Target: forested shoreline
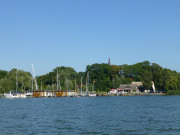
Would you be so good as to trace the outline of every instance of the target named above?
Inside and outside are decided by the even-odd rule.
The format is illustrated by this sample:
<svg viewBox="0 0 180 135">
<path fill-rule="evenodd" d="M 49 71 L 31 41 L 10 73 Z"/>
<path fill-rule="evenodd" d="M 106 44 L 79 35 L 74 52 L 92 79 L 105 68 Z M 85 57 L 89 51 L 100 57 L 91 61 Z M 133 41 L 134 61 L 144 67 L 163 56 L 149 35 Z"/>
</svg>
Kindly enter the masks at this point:
<svg viewBox="0 0 180 135">
<path fill-rule="evenodd" d="M 39 90 L 57 90 L 55 89 L 62 90 L 79 90 L 81 85 L 81 78 L 84 92 L 86 89 L 86 85 L 88 82 L 88 90 L 91 91 L 103 92 L 107 92 L 111 89 L 115 88 L 119 88 L 120 84 L 130 84 L 134 81 L 142 82 L 144 87 L 140 90 L 150 89 L 153 80 L 156 87 L 156 91 L 165 92 L 170 95 L 180 94 L 180 73 L 173 71 L 169 69 L 163 68 L 159 65 L 155 63 L 150 63 L 149 61 L 145 61 L 132 65 L 111 65 L 103 63 L 101 64 L 97 64 L 88 65 L 85 72 L 76 72 L 73 68 L 61 66 L 54 69 L 50 72 L 44 75 L 36 77 Z M 11 90 L 16 90 L 16 82 L 18 85 L 17 89 L 20 91 L 32 91 L 32 73 L 21 70 L 13 69 L 9 71 L 0 70 L 0 92 L 2 93 L 7 92 Z M 57 86 L 57 71 L 58 73 L 59 82 Z"/>
</svg>

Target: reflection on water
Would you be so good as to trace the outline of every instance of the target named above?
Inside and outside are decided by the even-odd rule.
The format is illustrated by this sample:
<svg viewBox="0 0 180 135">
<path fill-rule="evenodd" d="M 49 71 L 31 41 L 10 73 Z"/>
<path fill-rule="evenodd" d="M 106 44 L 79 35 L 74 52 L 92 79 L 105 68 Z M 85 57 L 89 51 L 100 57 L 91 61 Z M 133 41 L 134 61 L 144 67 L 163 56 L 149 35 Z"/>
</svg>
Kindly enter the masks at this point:
<svg viewBox="0 0 180 135">
<path fill-rule="evenodd" d="M 20 135 L 29 134 L 68 134 L 79 134 L 110 135 L 123 134 L 128 135 L 161 134 L 165 135 L 174 134 L 179 134 L 180 130 L 180 114 L 179 116 L 180 108 L 180 96 L 126 96 L 128 97 L 122 96 L 118 97 L 91 97 L 57 98 L 38 98 L 16 99 L 0 99 L 0 115 L 1 113 L 0 122 L 0 134 L 16 134 Z"/>
</svg>

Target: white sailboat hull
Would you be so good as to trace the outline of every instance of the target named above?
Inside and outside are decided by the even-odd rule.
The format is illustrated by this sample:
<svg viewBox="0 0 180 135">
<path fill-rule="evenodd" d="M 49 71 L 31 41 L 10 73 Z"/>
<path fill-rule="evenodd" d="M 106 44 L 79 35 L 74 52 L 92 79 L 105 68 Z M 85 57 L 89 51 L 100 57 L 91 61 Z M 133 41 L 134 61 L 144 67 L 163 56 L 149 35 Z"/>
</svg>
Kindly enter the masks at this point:
<svg viewBox="0 0 180 135">
<path fill-rule="evenodd" d="M 26 95 L 24 94 L 14 93 L 8 92 L 10 93 L 5 93 L 4 96 L 6 98 L 26 98 Z"/>
<path fill-rule="evenodd" d="M 89 97 L 95 97 L 96 95 L 96 93 L 89 93 Z"/>
</svg>

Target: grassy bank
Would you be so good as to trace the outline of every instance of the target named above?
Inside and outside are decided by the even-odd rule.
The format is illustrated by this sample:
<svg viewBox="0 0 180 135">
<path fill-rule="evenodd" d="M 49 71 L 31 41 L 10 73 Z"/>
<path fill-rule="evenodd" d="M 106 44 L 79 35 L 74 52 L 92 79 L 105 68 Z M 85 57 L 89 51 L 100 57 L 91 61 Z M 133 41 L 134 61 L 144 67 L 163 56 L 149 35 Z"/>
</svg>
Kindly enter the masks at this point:
<svg viewBox="0 0 180 135">
<path fill-rule="evenodd" d="M 167 91 L 166 95 L 180 95 L 180 90 L 170 90 L 168 91 Z"/>
</svg>

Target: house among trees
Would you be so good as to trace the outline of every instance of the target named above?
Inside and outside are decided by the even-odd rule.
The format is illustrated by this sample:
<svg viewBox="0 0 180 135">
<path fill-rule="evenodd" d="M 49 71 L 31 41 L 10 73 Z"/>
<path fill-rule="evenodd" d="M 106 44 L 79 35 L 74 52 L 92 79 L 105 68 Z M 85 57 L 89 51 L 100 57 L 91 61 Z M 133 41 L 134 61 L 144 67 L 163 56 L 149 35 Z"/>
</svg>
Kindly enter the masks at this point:
<svg viewBox="0 0 180 135">
<path fill-rule="evenodd" d="M 132 84 L 121 84 L 119 89 L 123 89 L 125 92 L 132 93 L 140 93 L 140 91 L 143 87 L 143 83 L 141 82 L 132 82 Z"/>
<path fill-rule="evenodd" d="M 143 85 L 143 83 L 141 82 L 132 82 L 132 84 L 124 84 L 120 85 L 119 90 L 123 91 L 120 93 L 141 93 L 139 92 L 143 90 L 145 93 L 151 92 L 155 93 L 156 91 L 155 90 L 155 86 L 153 80 L 152 82 L 152 88 L 151 86 L 150 90 L 144 90 Z"/>
<path fill-rule="evenodd" d="M 111 94 L 123 94 L 132 93 L 136 94 L 140 93 L 140 89 L 143 87 L 143 83 L 141 82 L 132 82 L 132 84 L 121 84 L 119 88 L 120 89 L 110 89 L 112 90 L 108 93 Z"/>
<path fill-rule="evenodd" d="M 137 84 L 124 84 L 120 85 L 120 88 L 118 89 L 122 89 L 124 93 L 139 93 L 139 88 Z"/>
</svg>

